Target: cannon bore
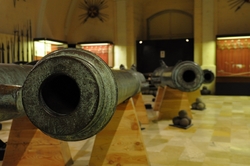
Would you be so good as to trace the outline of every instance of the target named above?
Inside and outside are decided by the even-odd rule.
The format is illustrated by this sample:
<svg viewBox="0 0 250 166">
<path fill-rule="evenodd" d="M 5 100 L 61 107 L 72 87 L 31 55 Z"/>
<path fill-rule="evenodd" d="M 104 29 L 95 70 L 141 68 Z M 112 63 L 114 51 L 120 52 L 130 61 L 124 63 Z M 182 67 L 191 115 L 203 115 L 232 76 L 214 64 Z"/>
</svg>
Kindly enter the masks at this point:
<svg viewBox="0 0 250 166">
<path fill-rule="evenodd" d="M 204 75 L 203 73 L 204 77 L 204 82 L 202 83 L 207 84 L 213 82 L 214 78 L 215 78 L 214 74 L 211 70 L 205 69 L 203 71 Z"/>
</svg>

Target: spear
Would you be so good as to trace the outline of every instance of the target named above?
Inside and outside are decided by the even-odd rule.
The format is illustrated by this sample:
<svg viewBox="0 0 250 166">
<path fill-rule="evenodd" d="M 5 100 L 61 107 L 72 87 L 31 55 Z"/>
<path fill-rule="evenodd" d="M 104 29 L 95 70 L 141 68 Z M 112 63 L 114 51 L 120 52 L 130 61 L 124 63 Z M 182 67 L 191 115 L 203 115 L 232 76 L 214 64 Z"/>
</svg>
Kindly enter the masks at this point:
<svg viewBox="0 0 250 166">
<path fill-rule="evenodd" d="M 31 21 L 31 19 L 29 23 L 31 23 L 29 25 L 29 29 L 30 35 L 29 36 L 30 38 L 30 42 L 31 46 L 30 44 L 31 54 L 32 60 L 34 60 L 33 49 L 33 45 L 32 32 Z"/>
<path fill-rule="evenodd" d="M 16 60 L 16 46 L 15 48 L 16 42 L 16 35 L 17 31 L 15 29 L 14 31 L 14 40 L 12 44 L 13 44 L 12 49 L 12 62 L 15 62 Z"/>
<path fill-rule="evenodd" d="M 26 53 L 26 57 L 28 63 L 29 61 L 29 31 L 30 30 L 26 29 L 26 50 L 27 48 Z"/>
<path fill-rule="evenodd" d="M 2 55 L 3 57 L 2 52 L 2 47 L 0 47 L 0 57 L 1 63 L 3 63 L 2 60 Z"/>
<path fill-rule="evenodd" d="M 18 26 L 17 37 L 17 61 L 20 61 L 20 37 L 19 32 L 19 28 Z"/>
<path fill-rule="evenodd" d="M 4 53 L 5 49 L 4 48 L 4 43 L 2 41 L 2 63 L 6 62 L 5 61 L 4 58 L 5 60 Z"/>
<path fill-rule="evenodd" d="M 22 61 L 25 61 L 24 52 L 24 45 L 23 36 L 24 38 L 23 30 L 21 30 L 21 43 L 22 47 L 21 45 L 22 49 L 21 47 L 22 57 Z"/>
<path fill-rule="evenodd" d="M 10 63 L 10 51 L 9 40 L 7 43 L 7 62 Z"/>
<path fill-rule="evenodd" d="M 11 37 L 10 41 L 11 55 L 11 62 L 15 61 L 14 60 L 14 48 L 13 50 L 14 44 L 12 39 Z"/>
</svg>

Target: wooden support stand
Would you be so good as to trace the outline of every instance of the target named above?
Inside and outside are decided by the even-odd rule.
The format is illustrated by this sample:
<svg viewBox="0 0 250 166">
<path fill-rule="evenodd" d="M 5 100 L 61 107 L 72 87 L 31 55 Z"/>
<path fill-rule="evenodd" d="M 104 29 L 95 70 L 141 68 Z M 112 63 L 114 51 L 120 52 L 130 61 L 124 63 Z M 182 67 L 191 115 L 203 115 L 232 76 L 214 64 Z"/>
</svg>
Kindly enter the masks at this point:
<svg viewBox="0 0 250 166">
<path fill-rule="evenodd" d="M 164 96 L 165 90 L 167 87 L 165 86 L 163 87 L 159 86 L 157 90 L 156 97 L 155 98 L 155 102 L 153 108 L 154 111 L 159 111 L 161 103 L 162 103 L 162 100 Z"/>
<path fill-rule="evenodd" d="M 138 94 L 132 97 L 135 108 L 137 114 L 138 120 L 139 120 L 141 124 L 148 124 L 149 122 L 148 116 L 146 111 L 145 104 L 143 100 L 142 95 L 143 94 L 139 93 Z"/>
<path fill-rule="evenodd" d="M 158 110 L 159 110 L 159 114 L 158 118 L 159 120 L 164 119 L 171 119 L 178 115 L 178 112 L 181 110 L 186 110 L 188 114 L 189 117 L 192 118 L 192 115 L 190 107 L 191 106 L 188 99 L 187 94 L 187 92 L 183 92 L 177 89 L 167 88 L 169 87 L 166 87 L 162 88 L 158 91 L 162 91 L 159 94 L 161 95 L 158 100 L 160 100 L 157 102 L 160 102 Z"/>
<path fill-rule="evenodd" d="M 2 166 L 61 166 L 68 166 L 73 164 L 73 160 L 72 160 L 68 144 L 67 142 L 57 140 L 50 137 L 44 134 L 38 129 L 33 125 L 27 117 L 23 117 L 19 118 L 13 119 L 11 128 L 4 157 Z"/>
<path fill-rule="evenodd" d="M 136 116 L 135 110 L 132 99 L 125 102 L 118 105 L 114 114 L 111 120 L 105 128 L 100 132 L 96 136 L 91 156 L 89 166 L 108 166 L 112 165 L 117 166 L 150 166 L 148 159 L 146 150 L 144 145 L 140 127 L 138 121 L 137 114 Z"/>
</svg>

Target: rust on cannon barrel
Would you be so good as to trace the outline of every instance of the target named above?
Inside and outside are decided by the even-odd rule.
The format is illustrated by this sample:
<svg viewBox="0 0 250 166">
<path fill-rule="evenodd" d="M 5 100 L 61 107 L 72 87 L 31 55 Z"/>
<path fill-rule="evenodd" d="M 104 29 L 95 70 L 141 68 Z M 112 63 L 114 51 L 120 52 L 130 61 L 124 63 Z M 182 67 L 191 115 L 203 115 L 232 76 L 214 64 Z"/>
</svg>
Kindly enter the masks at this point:
<svg viewBox="0 0 250 166">
<path fill-rule="evenodd" d="M 116 106 L 130 97 L 140 92 L 140 82 L 132 73 L 126 70 L 111 70 L 104 61 L 94 54 L 86 50 L 71 48 L 66 48 L 51 53 L 47 55 L 38 62 L 36 64 L 27 77 L 22 88 L 22 96 L 23 106 L 26 113 L 31 122 L 46 134 L 54 138 L 67 141 L 74 141 L 86 139 L 96 134 L 104 128 L 113 116 Z"/>
<path fill-rule="evenodd" d="M 159 86 L 168 86 L 175 89 L 179 89 L 181 91 L 185 92 L 189 92 L 194 91 L 200 88 L 204 80 L 203 72 L 199 65 L 191 61 L 183 61 L 179 63 L 178 63 L 174 66 L 168 67 L 162 60 L 160 66 L 161 67 L 156 68 L 151 77 L 151 83 L 158 87 Z"/>
</svg>

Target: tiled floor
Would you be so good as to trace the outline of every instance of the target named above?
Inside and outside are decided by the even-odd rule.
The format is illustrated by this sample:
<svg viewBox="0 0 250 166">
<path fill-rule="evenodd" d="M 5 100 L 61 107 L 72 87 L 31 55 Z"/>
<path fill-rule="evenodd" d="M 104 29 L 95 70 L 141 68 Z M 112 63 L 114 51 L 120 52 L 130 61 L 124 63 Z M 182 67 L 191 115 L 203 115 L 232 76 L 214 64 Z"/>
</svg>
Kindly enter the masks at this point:
<svg viewBox="0 0 250 166">
<path fill-rule="evenodd" d="M 239 97 L 217 96 L 202 96 L 203 101 L 206 105 L 206 109 L 202 111 L 192 111 L 193 119 L 193 126 L 186 130 L 170 127 L 171 121 L 159 121 L 156 123 L 152 123 L 148 126 L 147 130 L 143 131 L 145 142 L 150 160 L 153 166 L 163 166 L 167 165 L 172 166 L 176 165 L 213 166 L 241 166 L 250 165 L 250 97 Z"/>
<path fill-rule="evenodd" d="M 202 96 L 202 100 L 206 105 L 206 109 L 202 111 L 191 110 L 193 117 L 192 122 L 193 126 L 186 130 L 170 126 L 168 124 L 172 124 L 171 120 L 162 120 L 158 121 L 154 120 L 156 116 L 156 112 L 147 109 L 148 116 L 151 121 L 149 125 L 142 125 L 146 128 L 142 132 L 149 159 L 151 166 L 245 166 L 250 165 L 250 97 L 242 96 L 210 96 Z M 69 142 L 72 157 L 74 161 L 74 166 L 87 166 L 91 152 L 95 137 L 79 142 Z M 7 141 L 10 127 L 12 121 L 5 121 L 3 124 L 3 128 L 0 132 L 0 137 L 3 141 Z M 145 104 L 152 103 L 153 96 L 147 95 L 143 96 Z"/>
</svg>

